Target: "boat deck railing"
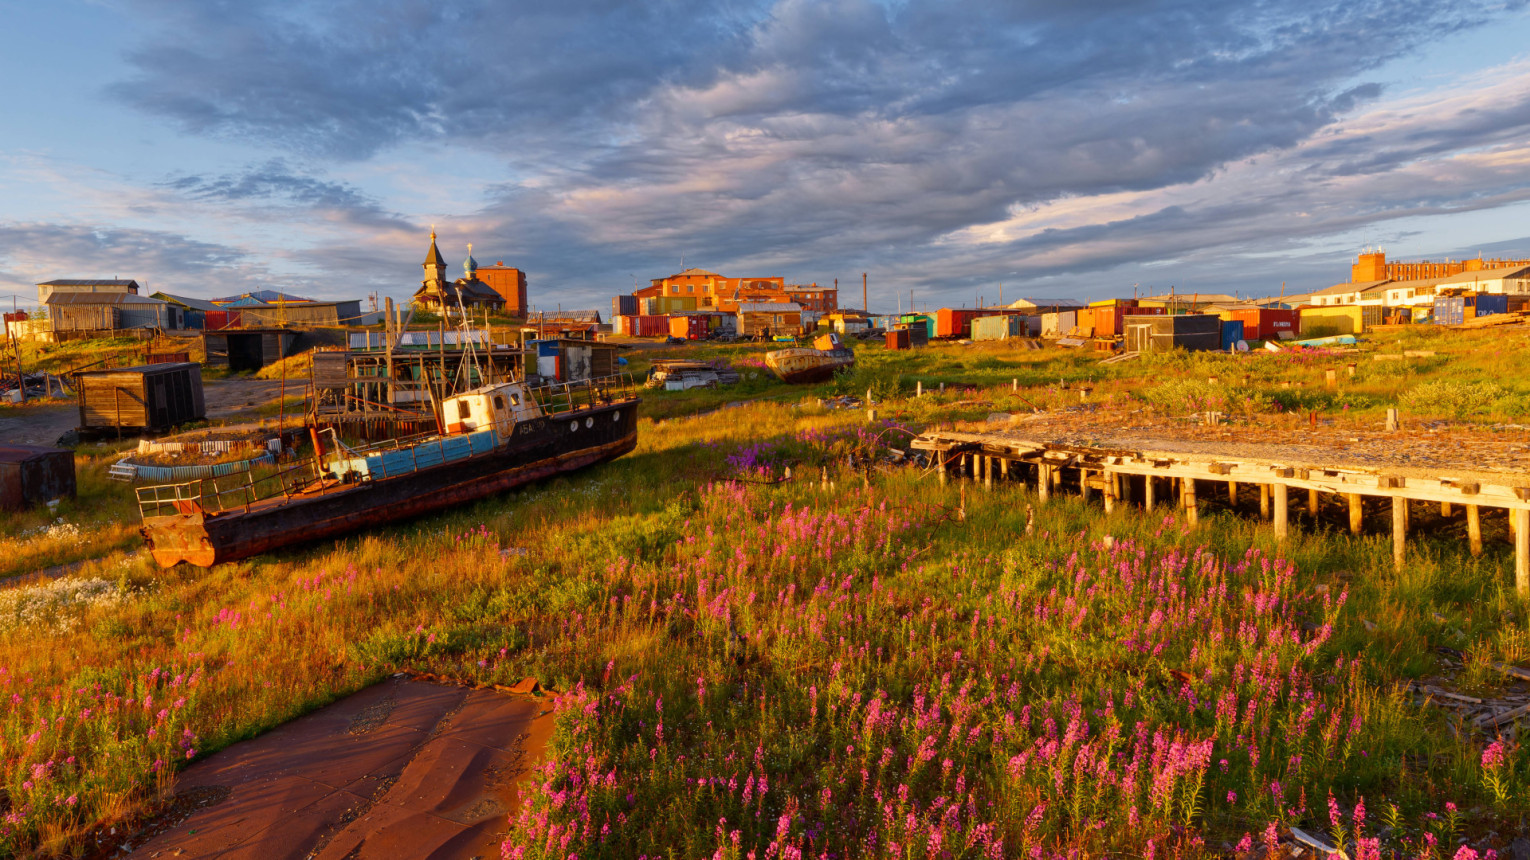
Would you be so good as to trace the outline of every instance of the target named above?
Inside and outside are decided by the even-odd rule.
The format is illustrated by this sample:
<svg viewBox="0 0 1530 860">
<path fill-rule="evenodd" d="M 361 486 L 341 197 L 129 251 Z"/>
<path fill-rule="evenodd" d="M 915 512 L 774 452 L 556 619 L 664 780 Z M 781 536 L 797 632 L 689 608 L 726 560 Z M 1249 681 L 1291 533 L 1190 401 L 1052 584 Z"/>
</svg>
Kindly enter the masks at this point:
<svg viewBox="0 0 1530 860">
<path fill-rule="evenodd" d="M 312 488 L 320 479 L 312 460 L 305 459 L 273 473 L 260 475 L 254 470 L 221 477 L 205 478 L 179 483 L 155 485 L 137 488 L 136 496 L 142 518 L 199 512 L 216 513 L 239 509 L 248 510 L 250 506 L 261 500 L 278 496 L 290 498 Z"/>
<path fill-rule="evenodd" d="M 609 404 L 636 396 L 638 388 L 630 373 L 623 372 L 606 376 L 570 382 L 547 383 L 529 390 L 545 414 L 554 416 Z"/>
<path fill-rule="evenodd" d="M 216 513 L 234 510 L 247 510 L 258 501 L 277 497 L 290 498 L 341 482 L 325 476 L 311 459 L 306 459 L 276 472 L 262 475 L 253 470 L 223 477 L 141 487 L 136 492 L 141 518 L 197 512 Z M 528 389 L 545 415 L 556 416 L 618 402 L 636 396 L 636 387 L 630 374 L 621 373 L 575 382 L 546 384 Z M 404 448 L 416 448 L 438 434 L 429 433 L 383 441 L 359 448 L 340 446 L 353 456 Z"/>
</svg>

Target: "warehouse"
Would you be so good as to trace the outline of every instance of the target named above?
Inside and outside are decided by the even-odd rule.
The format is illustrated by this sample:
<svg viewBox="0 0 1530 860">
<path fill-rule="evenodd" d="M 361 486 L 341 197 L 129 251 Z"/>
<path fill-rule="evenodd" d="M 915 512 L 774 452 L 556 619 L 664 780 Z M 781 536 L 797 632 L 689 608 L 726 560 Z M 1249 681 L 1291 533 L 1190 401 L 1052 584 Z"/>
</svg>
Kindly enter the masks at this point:
<svg viewBox="0 0 1530 860">
<path fill-rule="evenodd" d="M 268 304 L 243 306 L 239 308 L 243 325 L 254 327 L 293 326 L 340 326 L 360 324 L 362 316 L 359 299 L 345 301 Z"/>
<path fill-rule="evenodd" d="M 56 336 L 62 333 L 109 331 L 144 328 L 179 329 L 183 327 L 181 309 L 161 300 L 128 293 L 54 292 L 44 301 L 44 309 L 50 322 L 50 329 Z"/>
</svg>

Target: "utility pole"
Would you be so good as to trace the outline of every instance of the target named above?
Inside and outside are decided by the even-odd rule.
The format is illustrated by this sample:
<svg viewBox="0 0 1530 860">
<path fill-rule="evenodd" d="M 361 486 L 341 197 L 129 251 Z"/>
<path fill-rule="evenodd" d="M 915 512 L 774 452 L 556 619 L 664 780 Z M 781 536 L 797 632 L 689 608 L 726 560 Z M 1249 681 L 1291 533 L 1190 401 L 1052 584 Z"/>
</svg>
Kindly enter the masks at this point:
<svg viewBox="0 0 1530 860">
<path fill-rule="evenodd" d="M 867 295 L 867 273 L 863 272 L 863 303 L 862 312 L 869 316 L 869 305 Z"/>
<path fill-rule="evenodd" d="M 21 350 L 19 345 L 19 341 L 12 332 L 11 338 L 12 340 L 12 345 L 16 355 L 17 377 L 18 388 L 22 404 L 26 401 L 26 394 L 22 366 Z M 13 319 L 17 311 L 17 302 L 16 297 L 13 293 Z"/>
</svg>

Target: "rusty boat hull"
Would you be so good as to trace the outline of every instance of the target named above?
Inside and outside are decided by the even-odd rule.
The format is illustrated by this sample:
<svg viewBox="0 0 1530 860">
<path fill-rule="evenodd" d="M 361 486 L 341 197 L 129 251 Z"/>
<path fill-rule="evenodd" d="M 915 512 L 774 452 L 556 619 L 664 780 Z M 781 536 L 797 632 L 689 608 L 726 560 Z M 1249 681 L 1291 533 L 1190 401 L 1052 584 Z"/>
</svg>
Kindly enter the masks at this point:
<svg viewBox="0 0 1530 860">
<path fill-rule="evenodd" d="M 489 453 L 426 468 L 395 477 L 349 483 L 327 481 L 289 496 L 258 500 L 243 508 L 209 512 L 190 504 L 172 515 L 145 517 L 142 531 L 155 562 L 167 568 L 184 562 L 203 567 L 243 559 L 276 549 L 331 538 L 444 510 L 532 483 L 620 457 L 636 448 L 638 402 L 635 398 L 571 413 L 540 417 L 517 425 L 512 440 Z"/>
<path fill-rule="evenodd" d="M 784 381 L 790 384 L 816 383 L 831 380 L 837 371 L 854 366 L 855 354 L 849 349 L 830 349 L 796 348 L 774 351 L 766 354 L 765 361 L 767 368 Z"/>
</svg>

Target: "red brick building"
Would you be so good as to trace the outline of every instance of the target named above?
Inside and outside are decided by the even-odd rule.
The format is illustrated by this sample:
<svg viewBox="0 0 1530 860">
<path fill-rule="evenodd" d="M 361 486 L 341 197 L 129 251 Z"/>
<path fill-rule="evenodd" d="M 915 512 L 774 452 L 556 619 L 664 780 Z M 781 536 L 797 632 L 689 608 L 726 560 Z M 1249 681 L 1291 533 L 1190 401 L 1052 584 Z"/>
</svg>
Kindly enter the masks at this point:
<svg viewBox="0 0 1530 860">
<path fill-rule="evenodd" d="M 502 297 L 505 303 L 505 312 L 511 316 L 522 317 L 526 316 L 528 309 L 526 276 L 522 270 L 504 265 L 503 261 L 497 261 L 492 265 L 478 267 L 476 271 L 478 279 L 485 283 Z"/>
</svg>

